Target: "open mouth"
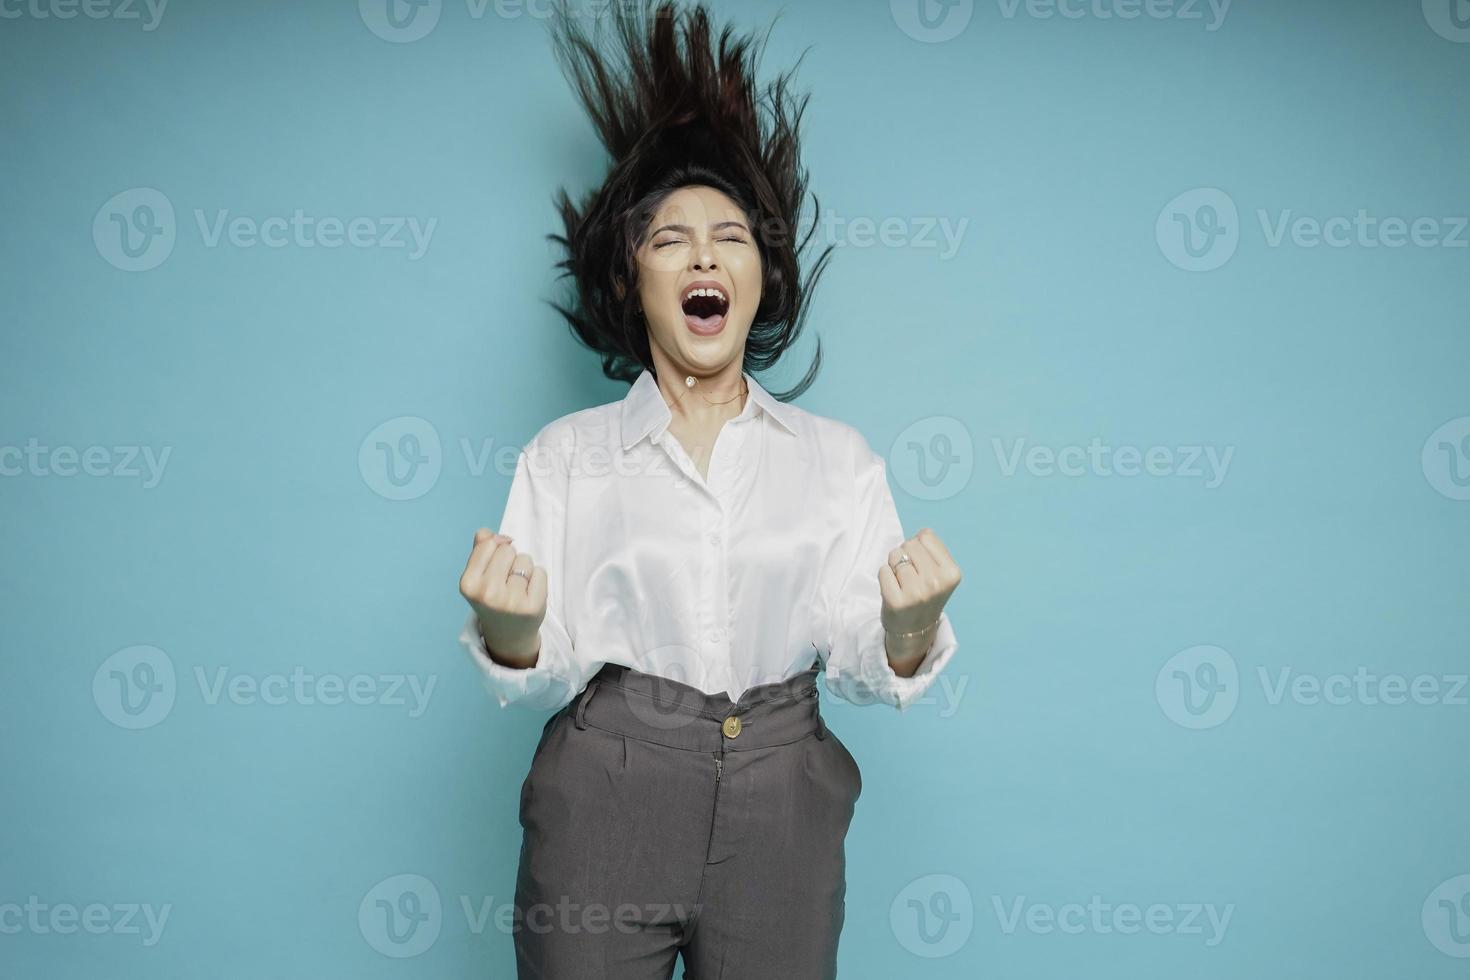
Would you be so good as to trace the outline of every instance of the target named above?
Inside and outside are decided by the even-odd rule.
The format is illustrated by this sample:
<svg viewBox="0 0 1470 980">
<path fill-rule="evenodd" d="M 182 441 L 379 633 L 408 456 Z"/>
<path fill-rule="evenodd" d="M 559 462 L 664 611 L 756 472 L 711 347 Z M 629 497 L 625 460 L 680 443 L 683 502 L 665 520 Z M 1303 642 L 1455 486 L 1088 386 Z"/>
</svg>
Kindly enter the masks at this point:
<svg viewBox="0 0 1470 980">
<path fill-rule="evenodd" d="M 708 283 L 693 283 L 685 291 L 680 302 L 687 326 L 696 333 L 707 335 L 717 333 L 723 328 L 730 305 L 728 295 L 721 285 Z"/>
</svg>

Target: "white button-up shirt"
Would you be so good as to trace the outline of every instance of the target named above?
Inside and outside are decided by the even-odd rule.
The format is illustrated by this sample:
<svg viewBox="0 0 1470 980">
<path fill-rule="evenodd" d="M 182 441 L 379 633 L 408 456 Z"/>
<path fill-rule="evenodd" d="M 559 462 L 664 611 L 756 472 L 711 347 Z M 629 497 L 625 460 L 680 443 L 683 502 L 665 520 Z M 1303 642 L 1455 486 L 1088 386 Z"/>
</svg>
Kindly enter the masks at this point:
<svg viewBox="0 0 1470 980">
<path fill-rule="evenodd" d="M 854 704 L 884 702 L 903 710 L 925 693 L 958 646 L 946 612 L 924 659 L 911 678 L 897 675 L 887 661 L 878 574 L 890 551 L 905 540 L 886 477 L 885 462 L 854 427 L 776 400 L 746 372 L 749 393 L 742 412 L 719 429 L 704 479 L 669 427 L 672 415 L 652 373 L 644 369 L 624 399 L 566 415 L 546 425 L 521 449 L 499 530 L 548 574 L 548 606 L 537 664 L 529 668 L 509 668 L 490 659 L 472 611 L 459 637 L 498 702 L 544 709 L 564 707 L 608 661 L 683 682 L 709 694 L 724 692 L 734 703 L 748 687 L 789 678 L 819 662 L 825 666 L 827 690 Z"/>
</svg>

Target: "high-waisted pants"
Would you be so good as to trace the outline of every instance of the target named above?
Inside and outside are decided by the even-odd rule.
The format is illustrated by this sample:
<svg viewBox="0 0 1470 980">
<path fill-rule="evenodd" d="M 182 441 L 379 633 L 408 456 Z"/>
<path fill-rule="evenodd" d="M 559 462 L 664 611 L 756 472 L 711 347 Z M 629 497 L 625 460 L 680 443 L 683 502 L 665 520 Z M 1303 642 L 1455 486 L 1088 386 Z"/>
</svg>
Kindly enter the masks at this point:
<svg viewBox="0 0 1470 980">
<path fill-rule="evenodd" d="M 681 955 L 687 980 L 825 980 L 835 977 L 838 942 L 845 915 L 845 838 L 862 785 L 860 767 L 820 717 L 816 666 L 786 680 L 752 687 L 735 702 L 670 679 L 609 663 L 544 728 L 519 797 L 523 839 L 515 892 L 513 932 L 519 980 L 669 980 Z"/>
</svg>

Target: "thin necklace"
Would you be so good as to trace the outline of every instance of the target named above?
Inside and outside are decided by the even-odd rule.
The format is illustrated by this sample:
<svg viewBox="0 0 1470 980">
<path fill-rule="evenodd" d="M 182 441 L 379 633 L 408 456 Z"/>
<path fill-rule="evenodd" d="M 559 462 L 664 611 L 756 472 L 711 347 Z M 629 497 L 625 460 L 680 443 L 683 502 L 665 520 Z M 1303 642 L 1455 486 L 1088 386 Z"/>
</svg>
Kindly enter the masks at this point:
<svg viewBox="0 0 1470 980">
<path fill-rule="evenodd" d="M 748 393 L 748 387 L 742 375 L 742 390 L 730 399 L 722 401 L 711 401 L 704 397 L 701 392 L 701 396 L 708 404 L 715 405 L 720 405 L 727 404 L 739 398 Z M 698 380 L 693 376 L 686 376 L 685 382 L 687 388 L 693 388 Z"/>
</svg>

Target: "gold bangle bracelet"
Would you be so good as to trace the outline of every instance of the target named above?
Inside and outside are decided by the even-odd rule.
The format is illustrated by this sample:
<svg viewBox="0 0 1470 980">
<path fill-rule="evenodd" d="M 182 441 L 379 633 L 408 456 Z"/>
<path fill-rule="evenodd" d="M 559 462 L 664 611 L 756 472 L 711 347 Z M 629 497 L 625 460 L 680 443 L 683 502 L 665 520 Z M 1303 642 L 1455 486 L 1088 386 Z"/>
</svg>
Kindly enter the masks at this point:
<svg viewBox="0 0 1470 980">
<path fill-rule="evenodd" d="M 939 624 L 942 620 L 942 615 L 941 618 L 936 620 L 928 626 L 916 631 L 898 633 L 891 631 L 885 629 L 885 633 L 890 636 L 901 637 L 907 637 L 920 635 L 929 631 Z"/>
</svg>

